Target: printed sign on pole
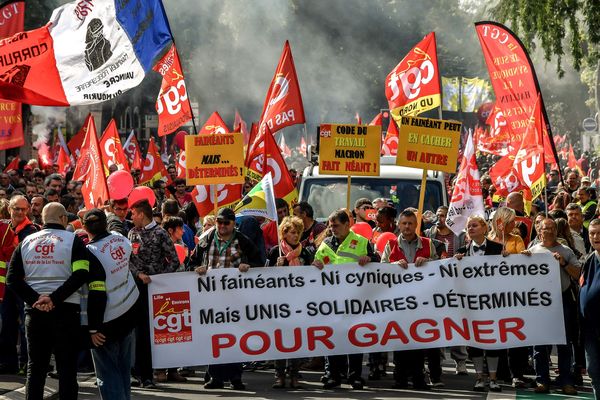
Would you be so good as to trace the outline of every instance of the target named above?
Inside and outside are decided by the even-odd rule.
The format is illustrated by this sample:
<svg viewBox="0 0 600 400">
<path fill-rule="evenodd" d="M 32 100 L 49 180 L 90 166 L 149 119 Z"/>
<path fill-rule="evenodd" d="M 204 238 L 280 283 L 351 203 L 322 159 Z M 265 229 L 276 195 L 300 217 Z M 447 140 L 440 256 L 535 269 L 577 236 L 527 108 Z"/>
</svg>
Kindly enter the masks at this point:
<svg viewBox="0 0 600 400">
<path fill-rule="evenodd" d="M 187 185 L 231 184 L 244 183 L 244 163 L 243 136 L 240 132 L 231 134 L 191 135 L 186 135 L 185 140 L 186 162 L 186 177 Z"/>
<path fill-rule="evenodd" d="M 378 176 L 380 170 L 381 126 L 324 124 L 320 126 L 319 137 L 320 142 L 319 149 L 319 172 L 325 174 L 355 176 Z"/>
<path fill-rule="evenodd" d="M 451 173 L 456 173 L 461 129 L 462 125 L 460 122 L 414 117 L 402 117 L 400 127 L 397 157 L 397 165 L 415 168 L 441 171 Z"/>
</svg>

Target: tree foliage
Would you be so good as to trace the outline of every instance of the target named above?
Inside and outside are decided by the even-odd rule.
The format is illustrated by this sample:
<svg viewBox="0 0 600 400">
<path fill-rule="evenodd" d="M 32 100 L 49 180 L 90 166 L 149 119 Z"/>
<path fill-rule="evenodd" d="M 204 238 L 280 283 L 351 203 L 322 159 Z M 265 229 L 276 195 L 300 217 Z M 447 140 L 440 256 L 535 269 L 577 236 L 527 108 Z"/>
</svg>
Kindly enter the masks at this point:
<svg viewBox="0 0 600 400">
<path fill-rule="evenodd" d="M 600 32 L 600 0 L 500 0 L 498 4 L 491 9 L 492 15 L 502 23 L 510 22 L 511 28 L 522 40 L 529 49 L 533 50 L 537 41 L 543 50 L 546 61 L 550 61 L 553 56 L 557 56 L 557 72 L 561 78 L 565 74 L 562 65 L 563 55 L 565 55 L 565 46 L 572 57 L 573 66 L 578 72 L 581 68 L 583 62 L 587 61 L 590 65 L 597 63 L 599 58 Z"/>
</svg>

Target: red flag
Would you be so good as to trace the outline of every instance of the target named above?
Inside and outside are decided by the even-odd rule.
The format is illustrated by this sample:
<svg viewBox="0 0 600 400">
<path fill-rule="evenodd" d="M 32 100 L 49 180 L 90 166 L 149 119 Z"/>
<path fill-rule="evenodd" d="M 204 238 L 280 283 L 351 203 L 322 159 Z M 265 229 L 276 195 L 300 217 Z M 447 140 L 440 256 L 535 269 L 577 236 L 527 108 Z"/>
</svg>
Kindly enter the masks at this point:
<svg viewBox="0 0 600 400">
<path fill-rule="evenodd" d="M 300 145 L 298 149 L 298 150 L 301 154 L 305 155 L 307 151 L 307 144 L 304 138 L 302 135 Z"/>
<path fill-rule="evenodd" d="M 235 114 L 234 125 L 234 132 L 240 132 L 243 134 L 244 140 L 244 145 L 248 145 L 249 139 L 250 134 L 247 128 L 247 124 L 246 123 L 242 118 L 238 111 L 236 109 Z"/>
<path fill-rule="evenodd" d="M 194 188 L 191 193 L 193 199 L 199 215 L 202 218 L 207 215 L 214 213 L 214 204 L 215 192 L 217 199 L 217 204 L 218 208 L 226 207 L 230 207 L 238 203 L 241 198 L 243 184 L 220 184 L 218 185 L 199 185 Z"/>
<path fill-rule="evenodd" d="M 380 112 L 373 118 L 369 124 L 369 125 L 382 126 L 382 113 Z"/>
<path fill-rule="evenodd" d="M 67 146 L 69 150 L 75 161 L 79 159 L 82 147 L 90 121 L 91 119 L 93 122 L 93 117 L 89 113 L 85 120 L 83 125 L 77 133 L 71 139 L 68 143 Z"/>
<path fill-rule="evenodd" d="M 493 183 L 497 190 L 495 195 L 506 198 L 509 193 L 526 189 L 527 190 L 529 189 L 523 185 L 520 180 L 517 172 L 514 168 L 514 156 L 508 155 L 501 158 L 490 168 L 489 173 Z"/>
<path fill-rule="evenodd" d="M 388 129 L 384 140 L 382 146 L 382 155 L 389 155 L 393 156 L 397 155 L 397 151 L 399 138 L 399 132 L 396 123 L 393 118 L 389 119 Z"/>
<path fill-rule="evenodd" d="M 494 105 L 485 123 L 490 126 L 489 132 L 481 131 L 477 140 L 477 146 L 478 150 L 484 152 L 500 156 L 504 156 L 510 153 L 516 152 L 515 147 L 522 142 L 519 137 L 514 137 L 501 108 L 496 105 Z"/>
<path fill-rule="evenodd" d="M 571 144 L 569 144 L 568 156 L 567 167 L 571 169 L 576 169 L 578 172 L 580 176 L 585 176 L 575 156 L 573 148 Z"/>
<path fill-rule="evenodd" d="M 74 173 L 73 180 L 83 181 L 82 194 L 86 208 L 89 209 L 102 206 L 109 198 L 108 190 L 102 162 L 101 154 L 95 126 L 94 119 L 90 116 L 88 123 L 82 149 L 82 153 L 77 162 Z"/>
<path fill-rule="evenodd" d="M 20 160 L 20 159 L 18 155 L 13 158 L 13 159 L 5 168 L 3 172 L 6 173 L 12 170 L 17 171 Z"/>
<path fill-rule="evenodd" d="M 131 170 L 137 170 L 141 171 L 143 163 L 142 162 L 141 152 L 141 148 L 136 138 L 134 136 L 130 143 L 129 147 L 133 149 L 133 158 L 131 164 Z"/>
<path fill-rule="evenodd" d="M 139 180 L 139 184 L 144 184 L 151 186 L 156 181 L 164 177 L 169 177 L 169 176 L 162 160 L 153 138 L 150 138 L 148 149 Z"/>
<path fill-rule="evenodd" d="M 520 144 L 528 126 L 528 120 L 532 113 L 540 90 L 532 63 L 524 47 L 516 35 L 503 25 L 495 22 L 477 22 L 475 25 L 496 97 L 496 106 L 500 107 L 507 122 L 507 126 L 511 129 L 513 141 Z M 553 144 L 551 131 L 547 119 L 542 100 L 541 107 L 549 141 L 544 138 L 544 147 L 546 155 L 546 163 L 554 163 L 556 151 Z"/>
<path fill-rule="evenodd" d="M 250 159 L 247 172 L 250 178 L 259 182 L 266 173 L 271 172 L 273 179 L 274 190 L 276 197 L 285 199 L 290 205 L 297 201 L 298 194 L 286 164 L 282 156 L 279 148 L 267 125 L 263 141 L 259 143 Z"/>
<path fill-rule="evenodd" d="M 64 148 L 65 147 L 59 146 L 59 151 L 57 159 L 58 171 L 61 175 L 65 176 L 71 166 L 71 160 L 69 156 L 66 152 Z"/>
<path fill-rule="evenodd" d="M 198 133 L 199 134 L 221 134 L 230 133 L 229 129 L 217 111 L 214 111 L 211 115 L 206 122 L 202 127 Z"/>
<path fill-rule="evenodd" d="M 116 165 L 119 170 L 123 169 L 129 172 L 130 171 L 128 161 L 122 146 L 118 131 L 114 119 L 111 120 L 100 140 L 100 146 L 103 162 L 107 172 L 111 165 Z"/>
<path fill-rule="evenodd" d="M 267 124 L 271 132 L 274 133 L 285 127 L 306 122 L 305 118 L 302 100 L 297 76 L 294 64 L 290 44 L 286 41 L 277 67 L 272 81 L 268 90 L 260 120 L 260 131 L 264 132 L 264 125 Z"/>
<path fill-rule="evenodd" d="M 533 113 L 529 121 L 528 127 L 524 134 L 522 143 L 519 150 L 516 154 L 513 167 L 517 173 L 522 184 L 530 188 L 532 195 L 532 199 L 538 198 L 546 184 L 543 137 L 547 136 L 543 122 L 543 116 L 541 110 L 541 97 L 538 93 L 538 100 L 535 104 Z"/>
<path fill-rule="evenodd" d="M 245 165 L 248 166 L 250 162 L 255 157 L 258 150 L 258 147 L 262 144 L 263 140 L 264 134 L 260 134 L 258 130 L 258 125 L 252 122 L 249 138 L 249 143 L 246 150 L 246 154 Z"/>
<path fill-rule="evenodd" d="M 25 141 L 23 133 L 22 112 L 22 108 L 21 103 L 5 100 L 0 100 L 0 136 L 2 140 L 0 140 L 0 150 L 20 147 L 24 145 Z M 0 28 L 0 39 L 6 38 L 24 30 L 24 23 L 25 1 L 20 1 L 4 2 L 4 6 L 0 7 L 0 15 L 2 18 Z"/>
<path fill-rule="evenodd" d="M 178 161 L 176 167 L 177 173 L 177 177 L 180 178 L 185 179 L 186 177 L 186 157 L 185 150 L 182 150 L 179 154 Z"/>
<path fill-rule="evenodd" d="M 441 99 L 436 47 L 435 33 L 431 32 L 408 53 L 390 73 L 387 77 L 385 83 L 385 92 L 392 116 L 399 124 L 400 116 L 414 116 L 437 107 L 441 105 Z"/>
<path fill-rule="evenodd" d="M 358 112 L 356 112 L 355 115 L 355 119 L 358 125 L 362 125 L 362 120 Z"/>
<path fill-rule="evenodd" d="M 175 45 L 173 44 L 170 50 L 165 54 L 161 60 L 157 62 L 153 69 L 161 74 L 163 78 L 160 91 L 155 105 L 158 115 L 158 132 L 159 136 L 164 136 L 173 132 L 188 121 L 192 119 L 192 114 L 185 83 L 183 73 Z"/>
</svg>

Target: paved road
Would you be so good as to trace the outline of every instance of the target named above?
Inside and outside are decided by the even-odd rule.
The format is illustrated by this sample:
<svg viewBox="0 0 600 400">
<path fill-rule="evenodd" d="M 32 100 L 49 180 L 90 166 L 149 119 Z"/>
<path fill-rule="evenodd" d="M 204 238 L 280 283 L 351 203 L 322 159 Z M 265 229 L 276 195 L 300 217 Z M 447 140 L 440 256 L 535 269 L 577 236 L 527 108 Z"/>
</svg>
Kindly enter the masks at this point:
<svg viewBox="0 0 600 400">
<path fill-rule="evenodd" d="M 175 400 L 200 399 L 221 399 L 225 398 L 229 400 L 244 399 L 297 399 L 301 398 L 316 399 L 429 399 L 522 399 L 541 400 L 546 399 L 593 398 L 587 378 L 585 388 L 578 397 L 568 397 L 555 392 L 550 395 L 537 395 L 531 390 L 521 390 L 517 392 L 508 385 L 503 385 L 503 393 L 477 393 L 470 390 L 474 380 L 473 370 L 470 364 L 470 376 L 456 376 L 450 363 L 446 363 L 444 367 L 443 381 L 447 384 L 444 388 L 433 390 L 429 392 L 420 392 L 409 390 L 399 390 L 391 389 L 393 380 L 390 374 L 382 380 L 368 383 L 364 390 L 354 391 L 349 385 L 345 385 L 335 390 L 323 390 L 322 385 L 319 381 L 320 373 L 303 371 L 302 390 L 285 389 L 281 390 L 272 389 L 273 377 L 273 370 L 265 371 L 245 372 L 243 378 L 247 386 L 247 391 L 235 391 L 230 389 L 216 390 L 205 390 L 202 386 L 202 373 L 198 373 L 196 377 L 189 378 L 189 382 L 182 384 L 164 384 L 155 390 L 133 388 L 132 400 Z M 80 400 L 99 399 L 98 391 L 91 379 L 81 383 Z"/>
</svg>

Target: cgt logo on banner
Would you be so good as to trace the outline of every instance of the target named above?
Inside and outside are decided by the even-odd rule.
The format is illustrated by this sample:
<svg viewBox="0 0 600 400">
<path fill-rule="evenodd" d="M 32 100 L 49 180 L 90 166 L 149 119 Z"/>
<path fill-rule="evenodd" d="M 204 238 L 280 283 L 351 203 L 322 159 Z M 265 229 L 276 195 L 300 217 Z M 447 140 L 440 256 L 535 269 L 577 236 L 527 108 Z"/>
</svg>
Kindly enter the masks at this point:
<svg viewBox="0 0 600 400">
<path fill-rule="evenodd" d="M 153 344 L 158 345 L 173 343 L 192 342 L 192 329 L 190 299 L 189 292 L 185 291 L 183 292 L 174 292 L 152 295 L 152 302 L 153 318 L 152 325 L 154 336 Z"/>
<path fill-rule="evenodd" d="M 411 265 L 406 271 L 393 264 L 370 263 L 364 267 L 353 264 L 328 265 L 322 272 L 311 266 L 288 268 L 253 268 L 245 274 L 233 269 L 212 269 L 203 277 L 191 272 L 154 275 L 148 289 L 154 312 L 152 350 L 153 368 L 166 368 L 184 365 L 206 365 L 269 359 L 301 358 L 328 355 L 362 353 L 467 345 L 487 349 L 499 349 L 536 345 L 565 343 L 559 264 L 550 254 L 539 254 L 532 258 L 523 255 L 466 257 L 461 260 L 449 259 L 428 262 L 418 269 Z"/>
</svg>

